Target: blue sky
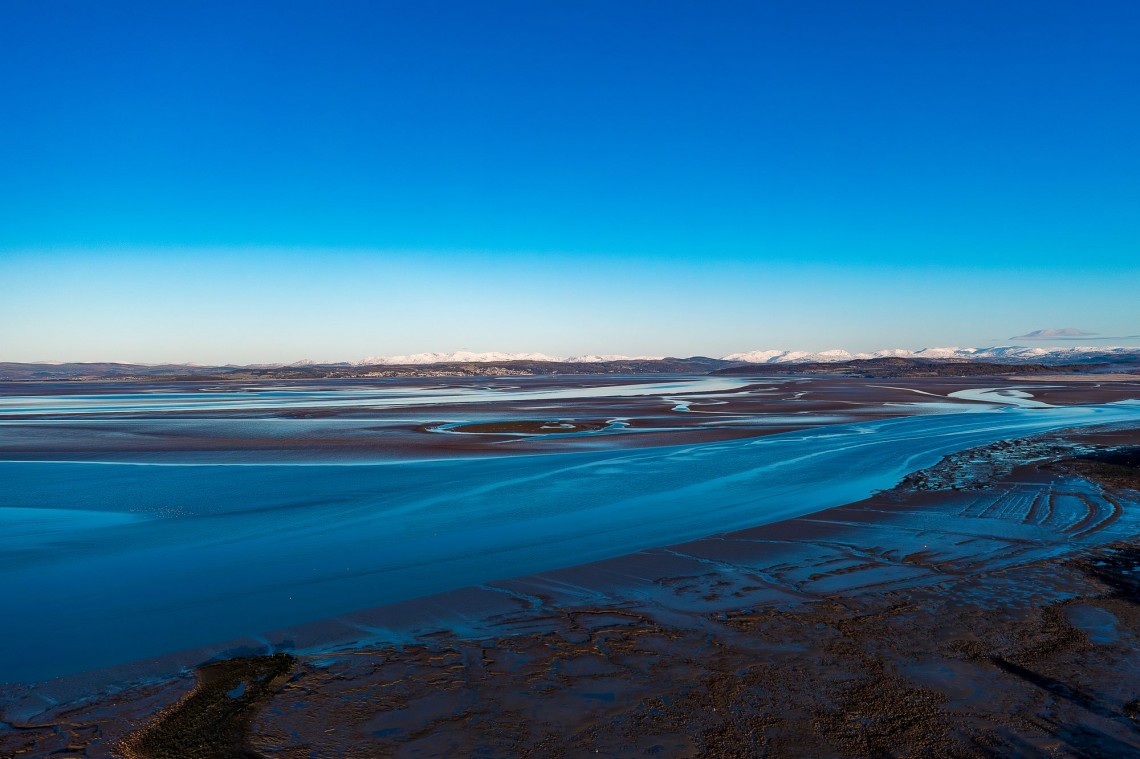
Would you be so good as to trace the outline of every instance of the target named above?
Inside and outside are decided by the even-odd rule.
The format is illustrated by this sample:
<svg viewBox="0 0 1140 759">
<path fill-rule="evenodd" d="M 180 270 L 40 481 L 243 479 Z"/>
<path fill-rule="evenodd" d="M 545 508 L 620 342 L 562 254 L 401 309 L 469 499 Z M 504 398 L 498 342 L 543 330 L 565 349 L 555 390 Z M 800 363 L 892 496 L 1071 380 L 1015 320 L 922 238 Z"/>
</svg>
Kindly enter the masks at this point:
<svg viewBox="0 0 1140 759">
<path fill-rule="evenodd" d="M 758 347 L 862 349 L 1000 343 L 1035 329 L 1073 327 L 1106 336 L 1140 333 L 1140 148 L 1140 4 L 835 2 L 696 3 L 196 2 L 139 3 L 8 0 L 0 5 L 0 264 L 0 360 L 271 361 L 459 349 L 712 355 Z"/>
</svg>

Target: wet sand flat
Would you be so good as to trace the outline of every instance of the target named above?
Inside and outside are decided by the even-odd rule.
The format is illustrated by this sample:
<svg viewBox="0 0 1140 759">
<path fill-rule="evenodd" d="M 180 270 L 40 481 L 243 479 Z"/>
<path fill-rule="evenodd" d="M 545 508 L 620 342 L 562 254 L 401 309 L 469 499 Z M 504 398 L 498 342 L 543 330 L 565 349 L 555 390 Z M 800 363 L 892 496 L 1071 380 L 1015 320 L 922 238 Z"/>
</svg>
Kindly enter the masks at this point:
<svg viewBox="0 0 1140 759">
<path fill-rule="evenodd" d="M 557 382 L 561 414 L 525 417 L 534 398 L 476 405 L 400 434 L 428 440 L 472 439 L 478 455 L 299 466 L 267 458 L 255 445 L 233 451 L 241 465 L 197 464 L 167 438 L 138 461 L 8 461 L 7 512 L 36 497 L 38 508 L 115 516 L 69 534 L 33 529 L 7 547 L 0 570 L 13 572 L 15 620 L 3 633 L 7 673 L 22 672 L 5 690 L 1 747 L 35 756 L 55 739 L 96 756 L 193 693 L 192 667 L 217 656 L 259 671 L 263 655 L 284 651 L 293 656 L 289 678 L 260 694 L 242 750 L 277 755 L 566 754 L 787 755 L 802 744 L 809 755 L 868 755 L 887 746 L 952 746 L 966 756 L 1018 746 L 1131 746 L 1128 689 L 1102 657 L 1126 657 L 1134 642 L 1127 593 L 1106 606 L 1106 565 L 1125 572 L 1136 530 L 1136 496 L 1127 466 L 1088 456 L 1136 445 L 1137 414 L 1121 385 L 1044 387 L 940 380 L 902 384 L 828 378 L 782 385 L 756 381 L 685 394 L 673 386 L 635 395 L 576 398 Z M 561 441 L 606 431 L 613 415 L 565 413 L 578 404 L 592 412 L 609 404 L 653 410 L 646 418 L 698 418 L 700 404 L 737 406 L 720 428 L 814 395 L 816 424 L 719 440 L 692 423 L 657 430 L 674 445 L 628 443 L 639 436 L 619 426 L 577 451 Z M 965 723 L 943 680 L 976 682 L 994 673 L 1019 680 L 1005 704 L 1021 721 L 977 714 Z M 103 422 L 88 410 L 19 412 L 0 426 L 87 429 Z M 1026 670 L 1039 652 L 1009 643 L 1036 628 L 1063 638 L 1054 670 Z M 1048 727 L 1022 686 L 1081 695 L 1074 708 L 1049 702 L 1063 729 Z M 1098 679 L 1090 692 L 1066 667 L 1075 650 Z M 501 439 L 544 449 L 544 455 L 500 453 Z M 157 429 L 187 415 L 139 411 Z M 290 451 L 322 448 L 320 435 L 302 443 L 289 425 Z M 473 433 L 428 430 L 438 424 L 477 424 Z M 858 633 L 883 623 L 895 638 Z M 909 703 L 927 716 L 898 722 Z M 1107 687 L 1123 701 L 1098 702 Z M 50 670 L 59 680 L 27 684 Z M 1052 432 L 1091 424 L 1096 432 Z"/>
<path fill-rule="evenodd" d="M 1041 402 L 1064 406 L 1110 403 L 1140 397 L 1140 379 L 1097 382 L 1092 376 L 1027 385 L 1019 378 L 861 380 L 837 377 L 639 377 L 567 378 L 533 377 L 456 381 L 411 380 L 236 383 L 152 383 L 141 390 L 131 383 L 0 383 L 0 459 L 123 462 L 249 463 L 369 462 L 638 448 L 756 437 L 827 425 L 942 412 L 985 409 L 986 403 L 955 397 L 955 393 L 981 388 L 1022 387 Z M 576 431 L 555 430 L 558 424 L 582 424 Z M 524 426 L 524 434 L 511 434 L 510 425 Z M 532 434 L 545 425 L 545 434 Z"/>
</svg>

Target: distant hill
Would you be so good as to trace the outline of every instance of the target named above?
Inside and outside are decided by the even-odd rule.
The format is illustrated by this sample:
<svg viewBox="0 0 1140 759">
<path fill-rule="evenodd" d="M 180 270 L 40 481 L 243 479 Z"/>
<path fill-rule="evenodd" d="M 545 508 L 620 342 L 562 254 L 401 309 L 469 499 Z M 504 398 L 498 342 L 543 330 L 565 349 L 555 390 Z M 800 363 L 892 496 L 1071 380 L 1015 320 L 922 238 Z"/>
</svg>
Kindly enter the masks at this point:
<svg viewBox="0 0 1140 759">
<path fill-rule="evenodd" d="M 886 349 L 869 352 L 854 353 L 841 349 L 813 352 L 777 349 L 764 349 L 726 355 L 720 358 L 728 361 L 769 364 L 800 363 L 838 363 L 889 358 L 956 360 L 1009 363 L 1071 364 L 1080 363 L 1140 363 L 1140 347 L 1080 346 L 1059 348 L 1055 347 L 1030 347 L 1013 345 L 990 347 L 933 347 L 916 350 L 900 349 Z"/>
<path fill-rule="evenodd" d="M 106 362 L 80 363 L 30 363 L 0 362 L 0 380 L 60 380 L 83 379 L 123 379 L 144 377 L 157 378 L 193 377 L 209 375 L 222 371 L 225 367 L 200 366 L 187 364 L 151 365 Z"/>
<path fill-rule="evenodd" d="M 1048 365 L 1037 363 L 1018 363 L 1014 364 L 960 359 L 924 359 L 891 357 L 840 362 L 822 362 L 739 365 L 712 371 L 713 375 L 743 375 L 766 376 L 801 375 L 830 375 L 867 378 L 963 377 L 978 376 L 1050 374 L 1079 371 L 1086 373 L 1107 366 L 1103 364 L 1076 364 Z"/>
<path fill-rule="evenodd" d="M 567 359 L 536 354 L 488 353 L 425 353 L 403 356 L 375 357 L 358 362 L 318 362 L 306 359 L 289 364 L 205 366 L 195 364 L 69 363 L 0 363 L 0 380 L 172 380 L 315 379 L 389 377 L 521 376 L 564 374 L 698 374 L 711 373 L 783 375 L 788 374 L 827 374 L 875 377 L 964 376 L 1075 371 L 1140 372 L 1140 348 L 1028 348 L 1013 346 L 997 348 L 938 348 L 913 351 L 894 349 L 856 355 L 840 350 L 811 353 L 799 351 L 767 350 L 733 354 L 719 358 L 699 356 L 684 358 L 673 357 L 593 355 Z"/>
<path fill-rule="evenodd" d="M 78 363 L 44 364 L 0 363 L 0 380 L 71 380 L 205 380 L 304 379 L 477 376 L 517 376 L 611 374 L 704 374 L 735 364 L 706 356 L 685 358 L 631 359 L 575 362 L 522 360 L 363 365 L 298 363 L 285 366 L 238 366 L 152 365 L 109 363 Z"/>
</svg>

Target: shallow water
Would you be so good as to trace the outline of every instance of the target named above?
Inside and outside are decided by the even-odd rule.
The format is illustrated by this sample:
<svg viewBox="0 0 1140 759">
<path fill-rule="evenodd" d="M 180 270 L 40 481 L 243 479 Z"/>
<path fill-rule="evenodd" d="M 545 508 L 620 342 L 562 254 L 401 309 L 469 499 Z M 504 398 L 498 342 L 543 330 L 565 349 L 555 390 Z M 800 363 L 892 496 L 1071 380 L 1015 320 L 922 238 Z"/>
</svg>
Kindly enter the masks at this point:
<svg viewBox="0 0 1140 759">
<path fill-rule="evenodd" d="M 648 396 L 677 393 L 728 391 L 740 388 L 758 381 L 716 377 L 691 377 L 678 380 L 528 389 L 498 384 L 481 384 L 465 386 L 393 385 L 388 387 L 292 388 L 248 386 L 239 391 L 225 390 L 186 393 L 164 392 L 104 393 L 96 394 L 0 396 L 0 416 L 40 414 L 97 415 L 176 411 L 183 412 L 242 411 L 302 409 L 378 409 L 417 406 L 463 405 L 480 403 Z"/>
<path fill-rule="evenodd" d="M 1051 408 L 1052 405 L 1033 398 L 1032 394 L 1015 387 L 1004 387 L 1000 388 L 972 388 L 949 393 L 947 397 L 1004 405 L 1011 405 L 1026 408 Z M 1039 386 L 1032 389 L 1044 389 L 1044 386 Z"/>
<path fill-rule="evenodd" d="M 1077 425 L 1140 420 L 1140 404 L 1113 404 L 1095 407 L 999 408 L 844 424 L 754 439 L 655 448 L 413 462 L 219 465 L 136 463 L 0 462 L 0 527 L 9 528 L 0 544 L 0 581 L 5 589 L 5 624 L 0 627 L 0 681 L 33 681 L 258 633 L 426 594 L 566 566 L 787 518 L 862 498 L 950 452 L 1010 437 Z M 678 395 L 675 383 L 655 383 L 652 393 Z"/>
</svg>

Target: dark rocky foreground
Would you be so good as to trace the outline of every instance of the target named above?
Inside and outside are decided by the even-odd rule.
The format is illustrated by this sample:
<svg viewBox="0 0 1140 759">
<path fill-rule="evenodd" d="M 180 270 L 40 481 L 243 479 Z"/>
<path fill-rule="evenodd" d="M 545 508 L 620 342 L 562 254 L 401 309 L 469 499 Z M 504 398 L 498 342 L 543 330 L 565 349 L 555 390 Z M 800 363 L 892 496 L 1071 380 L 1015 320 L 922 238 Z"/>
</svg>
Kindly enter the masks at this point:
<svg viewBox="0 0 1140 759">
<path fill-rule="evenodd" d="M 127 757 L 152 757 L 156 759 L 190 759 L 225 756 L 256 757 L 261 755 L 250 746 L 250 730 L 257 713 L 280 689 L 290 676 L 296 661 L 286 653 L 267 656 L 241 658 L 211 663 L 199 668 L 194 689 L 151 721 L 144 729 L 136 731 L 118 745 L 118 752 Z"/>
<path fill-rule="evenodd" d="M 204 666 L 191 676 L 130 689 L 92 702 L 58 706 L 0 732 L 0 755 L 9 756 L 497 756 L 1140 756 L 1140 430 L 1105 430 L 1041 436 L 956 454 L 872 499 L 801 518 L 594 564 L 496 584 L 493 593 L 507 602 L 488 612 L 476 637 L 442 629 L 399 646 L 354 648 L 333 653 L 240 658 Z"/>
</svg>

